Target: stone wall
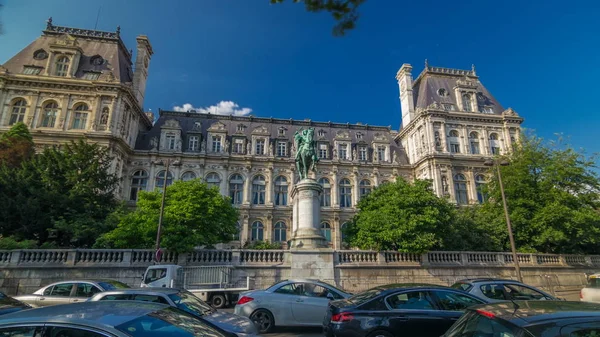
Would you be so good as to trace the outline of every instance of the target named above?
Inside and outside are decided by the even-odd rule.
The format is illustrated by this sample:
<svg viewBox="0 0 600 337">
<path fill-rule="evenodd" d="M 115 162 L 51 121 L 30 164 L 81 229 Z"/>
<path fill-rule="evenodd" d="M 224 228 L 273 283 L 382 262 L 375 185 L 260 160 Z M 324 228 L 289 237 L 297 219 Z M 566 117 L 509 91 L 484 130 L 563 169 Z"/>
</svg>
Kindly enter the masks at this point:
<svg viewBox="0 0 600 337">
<path fill-rule="evenodd" d="M 427 283 L 449 285 L 463 278 L 487 277 L 516 278 L 511 254 L 486 252 L 431 252 L 422 254 L 364 251 L 335 251 L 323 249 L 314 251 L 300 250 L 199 250 L 186 254 L 164 253 L 160 264 L 178 264 L 183 266 L 230 265 L 235 266 L 234 279 L 251 278 L 251 286 L 257 289 L 266 287 L 278 281 L 296 277 L 318 278 L 352 292 L 362 291 L 377 285 L 393 283 Z M 18 251 L 0 251 L 0 290 L 12 295 L 29 293 L 52 282 L 71 279 L 116 279 L 133 286 L 139 286 L 144 269 L 153 263 L 153 250 L 22 250 Z M 525 283 L 542 288 L 560 297 L 577 300 L 579 291 L 586 282 L 586 276 L 600 269 L 600 256 L 551 255 L 547 254 L 518 254 L 520 265 Z"/>
</svg>

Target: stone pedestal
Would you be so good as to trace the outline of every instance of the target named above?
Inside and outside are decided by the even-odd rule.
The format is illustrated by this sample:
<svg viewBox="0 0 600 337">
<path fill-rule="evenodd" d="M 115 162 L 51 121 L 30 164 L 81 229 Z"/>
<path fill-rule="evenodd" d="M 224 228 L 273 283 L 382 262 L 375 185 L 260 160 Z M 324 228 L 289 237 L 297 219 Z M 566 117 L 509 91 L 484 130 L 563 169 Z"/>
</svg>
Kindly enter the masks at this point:
<svg viewBox="0 0 600 337">
<path fill-rule="evenodd" d="M 322 187 L 313 179 L 306 178 L 296 184 L 291 194 L 293 202 L 293 231 L 290 248 L 295 249 L 309 249 L 328 248 L 328 244 L 320 229 L 320 201 L 319 197 L 322 192 Z"/>
</svg>

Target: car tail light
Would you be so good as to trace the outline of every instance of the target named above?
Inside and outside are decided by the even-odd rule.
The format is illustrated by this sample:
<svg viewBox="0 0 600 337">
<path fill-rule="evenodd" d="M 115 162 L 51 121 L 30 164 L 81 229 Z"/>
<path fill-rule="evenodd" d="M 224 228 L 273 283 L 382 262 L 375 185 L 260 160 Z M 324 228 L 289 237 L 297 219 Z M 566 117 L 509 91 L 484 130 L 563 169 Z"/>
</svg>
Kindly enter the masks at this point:
<svg viewBox="0 0 600 337">
<path fill-rule="evenodd" d="M 331 322 L 334 323 L 339 323 L 346 322 L 350 321 L 354 319 L 353 315 L 349 313 L 339 313 L 337 314 L 333 314 L 331 318 Z"/>
<path fill-rule="evenodd" d="M 251 297 L 245 296 L 243 296 L 238 300 L 237 305 L 241 305 L 252 301 L 255 300 Z"/>
<path fill-rule="evenodd" d="M 496 315 L 493 313 L 488 311 L 480 310 L 476 310 L 476 312 L 488 318 L 495 318 Z"/>
<path fill-rule="evenodd" d="M 579 293 L 580 300 L 583 300 L 583 290 L 580 290 L 580 295 Z"/>
</svg>

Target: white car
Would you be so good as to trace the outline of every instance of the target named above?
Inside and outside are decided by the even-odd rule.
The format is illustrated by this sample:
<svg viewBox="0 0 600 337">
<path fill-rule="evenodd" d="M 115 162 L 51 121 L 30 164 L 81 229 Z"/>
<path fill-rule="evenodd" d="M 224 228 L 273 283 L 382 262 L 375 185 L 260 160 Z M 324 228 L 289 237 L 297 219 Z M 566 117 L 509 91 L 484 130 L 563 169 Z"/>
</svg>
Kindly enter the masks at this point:
<svg viewBox="0 0 600 337">
<path fill-rule="evenodd" d="M 249 317 L 255 322 L 259 329 L 260 333 L 266 333 L 272 331 L 275 326 L 322 326 L 328 305 L 330 300 L 336 300 L 350 297 L 350 294 L 329 284 L 316 280 L 303 279 L 281 281 L 264 290 L 255 290 L 242 293 L 233 312 L 238 315 Z"/>
<path fill-rule="evenodd" d="M 600 273 L 596 273 L 588 277 L 588 285 L 582 289 L 581 288 L 580 295 L 580 300 L 588 302 L 595 302 L 600 303 Z"/>
</svg>

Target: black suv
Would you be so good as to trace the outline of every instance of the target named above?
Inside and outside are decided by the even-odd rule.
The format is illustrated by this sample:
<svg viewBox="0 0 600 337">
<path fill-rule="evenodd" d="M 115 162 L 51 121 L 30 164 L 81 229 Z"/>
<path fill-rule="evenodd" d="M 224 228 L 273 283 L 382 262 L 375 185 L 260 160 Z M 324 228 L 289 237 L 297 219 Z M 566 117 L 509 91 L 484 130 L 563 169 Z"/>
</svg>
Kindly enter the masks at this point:
<svg viewBox="0 0 600 337">
<path fill-rule="evenodd" d="M 475 306 L 468 309 L 466 313 L 445 333 L 443 337 L 560 337 L 595 337 L 600 336 L 600 304 L 580 302 L 554 301 L 511 301 L 498 303 Z"/>
</svg>

